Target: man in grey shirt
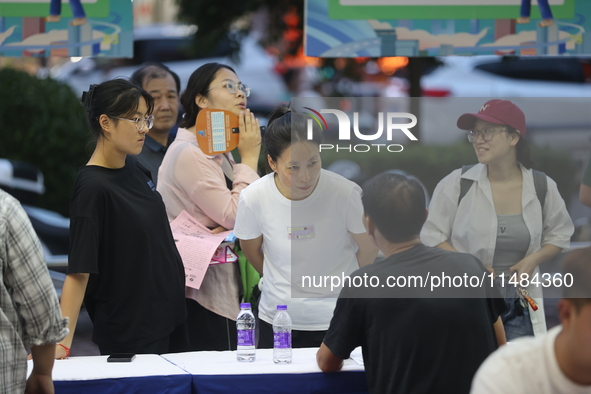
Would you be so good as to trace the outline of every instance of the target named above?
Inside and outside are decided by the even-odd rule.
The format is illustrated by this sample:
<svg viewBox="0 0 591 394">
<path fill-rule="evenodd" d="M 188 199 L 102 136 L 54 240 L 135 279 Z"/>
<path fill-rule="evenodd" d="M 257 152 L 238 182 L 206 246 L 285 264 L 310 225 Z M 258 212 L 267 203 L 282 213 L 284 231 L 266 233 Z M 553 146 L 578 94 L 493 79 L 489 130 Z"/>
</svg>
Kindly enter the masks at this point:
<svg viewBox="0 0 591 394">
<path fill-rule="evenodd" d="M 142 152 L 136 157 L 140 163 L 150 171 L 154 185 L 157 185 L 158 170 L 168 146 L 172 141 L 169 137 L 171 129 L 175 127 L 177 119 L 179 107 L 180 81 L 179 76 L 163 64 L 152 62 L 142 64 L 139 69 L 135 71 L 131 77 L 131 80 L 138 84 L 154 98 L 155 104 L 153 113 L 154 117 L 154 124 L 152 128 L 146 136 Z"/>
</svg>

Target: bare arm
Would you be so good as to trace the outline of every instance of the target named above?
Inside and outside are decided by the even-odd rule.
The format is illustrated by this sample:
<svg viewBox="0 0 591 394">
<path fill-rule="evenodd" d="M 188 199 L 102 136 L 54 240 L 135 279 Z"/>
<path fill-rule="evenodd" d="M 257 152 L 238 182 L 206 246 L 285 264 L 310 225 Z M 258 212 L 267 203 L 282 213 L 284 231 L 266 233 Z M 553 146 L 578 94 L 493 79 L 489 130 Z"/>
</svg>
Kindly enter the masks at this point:
<svg viewBox="0 0 591 394">
<path fill-rule="evenodd" d="M 550 259 L 560 253 L 562 249 L 554 245 L 550 244 L 545 244 L 540 250 L 527 256 L 510 268 L 510 276 L 516 271 L 519 279 L 523 273 L 527 274 L 530 279 L 536 267 L 540 265 L 541 263 Z"/>
<path fill-rule="evenodd" d="M 494 324 L 494 328 L 498 345 L 499 347 L 506 344 L 507 343 L 506 336 L 503 323 L 501 317 L 499 316 L 497 320 Z"/>
<path fill-rule="evenodd" d="M 85 273 L 79 273 L 75 274 L 67 274 L 62 290 L 61 303 L 62 316 L 69 317 L 69 334 L 60 342 L 65 346 L 70 348 L 72 343 L 77 322 L 89 278 L 89 274 Z M 66 357 L 65 349 L 61 346 L 56 346 L 55 351 L 55 358 L 61 359 Z"/>
<path fill-rule="evenodd" d="M 458 251 L 447 241 L 444 242 L 436 246 L 438 248 L 449 251 L 456 252 Z"/>
<path fill-rule="evenodd" d="M 326 373 L 330 373 L 338 371 L 342 368 L 344 360 L 334 355 L 330 349 L 323 342 L 320 347 L 317 353 L 316 359 L 319 367 L 322 371 Z"/>
<path fill-rule="evenodd" d="M 358 250 L 356 254 L 357 260 L 359 264 L 359 268 L 373 263 L 378 253 L 378 249 L 373 242 L 370 237 L 367 233 L 363 233 L 359 234 L 350 233 L 353 239 L 358 246 Z"/>
<path fill-rule="evenodd" d="M 212 235 L 213 234 L 217 234 L 229 230 L 222 226 L 219 226 L 211 230 Z"/>
<path fill-rule="evenodd" d="M 35 346 L 31 346 L 31 351 L 33 363 L 33 369 L 27 381 L 26 386 L 25 393 L 30 394 L 54 394 L 54 388 L 52 378 L 52 369 L 54 364 L 55 348 L 56 344 L 50 344 Z"/>
<path fill-rule="evenodd" d="M 262 235 L 256 238 L 248 240 L 240 240 L 240 246 L 245 255 L 247 259 L 253 266 L 262 277 L 263 273 L 263 265 L 264 257 L 262 249 L 263 239 Z"/>
</svg>

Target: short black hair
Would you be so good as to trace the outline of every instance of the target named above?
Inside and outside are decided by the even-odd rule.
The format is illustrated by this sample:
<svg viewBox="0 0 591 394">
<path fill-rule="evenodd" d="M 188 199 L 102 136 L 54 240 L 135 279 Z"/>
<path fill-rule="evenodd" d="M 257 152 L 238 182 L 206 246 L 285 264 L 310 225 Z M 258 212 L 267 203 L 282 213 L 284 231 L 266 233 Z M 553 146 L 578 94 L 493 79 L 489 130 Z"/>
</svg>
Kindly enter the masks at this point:
<svg viewBox="0 0 591 394">
<path fill-rule="evenodd" d="M 146 83 L 153 79 L 162 78 L 166 78 L 167 73 L 172 76 L 176 84 L 177 94 L 180 94 L 181 88 L 180 79 L 178 75 L 165 65 L 161 63 L 157 62 L 143 62 L 140 66 L 132 75 L 130 80 L 143 87 Z"/>
<path fill-rule="evenodd" d="M 264 136 L 264 145 L 266 153 L 270 156 L 273 161 L 277 162 L 278 157 L 292 144 L 298 142 L 310 142 L 319 146 L 322 142 L 322 135 L 320 127 L 316 122 L 312 122 L 312 139 L 308 141 L 307 134 L 307 121 L 313 119 L 305 115 L 294 112 L 284 105 L 279 105 L 271 114 L 268 123 L 267 129 Z"/>
<path fill-rule="evenodd" d="M 386 172 L 378 175 L 366 182 L 363 188 L 362 202 L 366 216 L 370 218 L 378 230 L 386 240 L 392 243 L 404 242 L 419 236 L 422 227 L 426 219 L 426 208 L 425 193 L 420 183 L 413 179 L 400 174 Z"/>
<path fill-rule="evenodd" d="M 103 130 L 99 122 L 99 117 L 104 114 L 112 118 L 117 117 L 125 117 L 132 116 L 137 110 L 141 96 L 145 99 L 147 107 L 147 114 L 152 114 L 154 106 L 154 101 L 151 95 L 135 83 L 123 78 L 118 78 L 106 81 L 98 85 L 91 85 L 88 92 L 84 92 L 82 98 L 82 103 L 86 108 L 87 121 L 92 135 L 97 140 L 104 135 Z"/>
<path fill-rule="evenodd" d="M 182 94 L 180 100 L 181 104 L 186 111 L 181 121 L 179 126 L 183 128 L 189 128 L 195 125 L 198 113 L 199 113 L 200 109 L 196 103 L 195 100 L 198 95 L 207 96 L 207 93 L 209 86 L 215 78 L 220 69 L 225 68 L 235 73 L 234 69 L 230 66 L 215 62 L 213 63 L 208 63 L 203 65 L 193 72 L 189 79 L 186 90 Z"/>
</svg>

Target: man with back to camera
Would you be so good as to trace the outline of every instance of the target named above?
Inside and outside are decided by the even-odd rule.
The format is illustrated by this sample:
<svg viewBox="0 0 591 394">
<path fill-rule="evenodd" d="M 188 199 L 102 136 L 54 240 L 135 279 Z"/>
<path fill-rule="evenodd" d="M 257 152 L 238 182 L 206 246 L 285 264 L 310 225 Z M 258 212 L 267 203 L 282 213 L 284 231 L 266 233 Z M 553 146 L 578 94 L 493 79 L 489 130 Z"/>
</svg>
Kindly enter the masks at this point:
<svg viewBox="0 0 591 394">
<path fill-rule="evenodd" d="M 345 286 L 341 292 L 329 329 L 317 354 L 318 366 L 325 372 L 337 371 L 355 347 L 362 346 L 368 387 L 371 393 L 468 393 L 472 379 L 478 367 L 497 346 L 505 342 L 500 315 L 506 306 L 497 289 L 487 286 L 460 290 L 440 287 L 435 291 L 408 285 L 403 287 L 401 281 L 399 286 Z M 366 266 L 351 274 L 352 284 L 355 277 L 377 277 L 382 285 L 396 279 L 432 275 L 487 277 L 487 271 L 477 258 L 471 255 L 446 251 L 421 244 L 419 234 L 427 215 L 424 191 L 417 181 L 398 174 L 383 173 L 375 177 L 365 185 L 362 198 L 364 209 L 364 223 L 371 238 L 386 257 L 383 261 Z"/>
<path fill-rule="evenodd" d="M 482 365 L 475 376 L 471 392 L 475 394 L 510 393 L 509 392 L 544 394 L 591 394 L 591 247 L 574 251 L 568 254 L 563 263 L 563 272 L 562 279 L 568 284 L 572 277 L 572 287 L 564 286 L 564 298 L 557 304 L 561 324 L 548 331 L 544 336 L 519 340 L 491 355 Z"/>
<path fill-rule="evenodd" d="M 152 128 L 146 136 L 142 152 L 136 156 L 137 160 L 151 172 L 153 184 L 157 186 L 158 169 L 160 166 L 167 148 L 172 141 L 170 138 L 170 132 L 176 124 L 179 108 L 180 80 L 177 74 L 161 63 L 148 62 L 141 65 L 131 76 L 131 80 L 139 85 L 151 95 L 154 99 L 154 124 Z"/>
</svg>

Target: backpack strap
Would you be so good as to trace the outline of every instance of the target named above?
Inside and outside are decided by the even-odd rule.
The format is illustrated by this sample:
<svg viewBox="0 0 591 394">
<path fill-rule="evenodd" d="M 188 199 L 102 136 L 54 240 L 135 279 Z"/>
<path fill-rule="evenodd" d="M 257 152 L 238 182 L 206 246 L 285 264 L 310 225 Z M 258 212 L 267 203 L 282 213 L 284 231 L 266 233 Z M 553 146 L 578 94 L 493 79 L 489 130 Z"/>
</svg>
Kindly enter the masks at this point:
<svg viewBox="0 0 591 394">
<path fill-rule="evenodd" d="M 544 205 L 548 187 L 547 184 L 547 178 L 545 173 L 537 170 L 533 170 L 533 175 L 534 185 L 536 192 L 537 197 L 540 202 L 541 206 L 543 212 Z"/>
<path fill-rule="evenodd" d="M 547 182 L 547 178 L 545 173 L 537 170 L 532 170 L 535 190 L 543 212 L 546 196 L 548 188 Z M 471 187 L 474 181 L 470 179 L 460 178 L 460 192 L 458 200 L 458 205 L 467 193 Z M 464 165 L 462 167 L 461 174 L 463 174 L 475 165 Z"/>
<path fill-rule="evenodd" d="M 471 187 L 474 182 L 473 180 L 462 178 L 460 178 L 460 192 L 458 200 L 458 205 L 459 205 L 464 196 L 465 196 Z M 461 170 L 461 174 L 463 174 L 468 170 L 474 166 L 474 164 L 470 165 L 466 165 L 462 166 Z"/>
</svg>

